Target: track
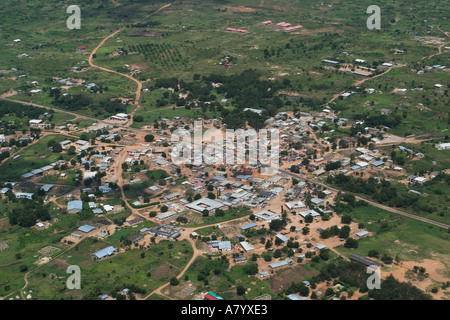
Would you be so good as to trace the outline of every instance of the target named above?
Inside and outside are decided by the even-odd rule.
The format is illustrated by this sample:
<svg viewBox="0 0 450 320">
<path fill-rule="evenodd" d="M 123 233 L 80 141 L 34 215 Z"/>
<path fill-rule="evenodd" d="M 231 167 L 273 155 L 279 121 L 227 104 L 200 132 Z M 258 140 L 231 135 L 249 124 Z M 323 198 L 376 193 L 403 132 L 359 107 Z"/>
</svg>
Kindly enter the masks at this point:
<svg viewBox="0 0 450 320">
<path fill-rule="evenodd" d="M 363 197 L 355 196 L 357 200 L 363 200 L 371 205 L 390 212 L 410 218 L 419 221 L 434 225 L 445 229 L 449 229 L 450 225 L 432 220 L 412 214 L 406 212 L 398 209 L 383 205 L 379 203 Z M 299 175 L 293 173 L 289 171 L 282 169 L 278 170 L 283 173 L 293 177 L 300 180 L 306 181 L 307 179 Z M 336 192 L 343 191 L 338 189 L 337 189 L 315 180 L 309 180 L 313 183 L 326 188 L 329 190 Z"/>
</svg>

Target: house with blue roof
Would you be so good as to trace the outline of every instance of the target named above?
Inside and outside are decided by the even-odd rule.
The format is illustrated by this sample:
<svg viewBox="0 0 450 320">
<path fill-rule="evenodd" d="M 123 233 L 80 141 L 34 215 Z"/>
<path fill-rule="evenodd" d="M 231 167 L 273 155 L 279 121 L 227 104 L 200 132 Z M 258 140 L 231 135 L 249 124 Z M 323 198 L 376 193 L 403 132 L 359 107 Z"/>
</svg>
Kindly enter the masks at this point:
<svg viewBox="0 0 450 320">
<path fill-rule="evenodd" d="M 96 229 L 97 228 L 89 225 L 83 225 L 78 228 L 79 231 L 86 233 L 88 233 Z"/>
<path fill-rule="evenodd" d="M 79 200 L 75 200 L 68 202 L 67 209 L 68 213 L 80 213 L 83 208 L 83 201 Z"/>
<path fill-rule="evenodd" d="M 110 256 L 114 254 L 116 250 L 113 246 L 110 246 L 98 251 L 93 254 L 94 258 L 99 259 L 101 259 L 105 257 Z"/>
</svg>

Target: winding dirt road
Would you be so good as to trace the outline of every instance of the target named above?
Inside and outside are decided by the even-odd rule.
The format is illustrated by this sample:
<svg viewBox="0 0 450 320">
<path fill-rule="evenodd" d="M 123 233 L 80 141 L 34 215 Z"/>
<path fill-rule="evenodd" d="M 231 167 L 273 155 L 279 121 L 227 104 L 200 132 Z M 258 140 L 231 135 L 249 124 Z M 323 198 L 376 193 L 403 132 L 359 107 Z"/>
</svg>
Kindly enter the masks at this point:
<svg viewBox="0 0 450 320">
<path fill-rule="evenodd" d="M 99 49 L 104 45 L 106 41 L 112 38 L 125 29 L 125 27 L 121 27 L 121 28 L 117 30 L 103 39 L 91 53 L 89 57 L 88 61 L 91 67 L 96 68 L 100 70 L 116 74 L 127 78 L 137 84 L 136 94 L 134 103 L 136 107 L 130 115 L 130 120 L 124 126 L 128 127 L 133 123 L 133 119 L 134 115 L 141 107 L 140 102 L 140 98 L 142 90 L 142 82 L 127 74 L 118 72 L 107 68 L 96 65 L 93 61 L 94 57 Z M 171 5 L 173 3 L 168 3 L 147 16 L 142 20 L 144 20 L 158 13 Z"/>
</svg>

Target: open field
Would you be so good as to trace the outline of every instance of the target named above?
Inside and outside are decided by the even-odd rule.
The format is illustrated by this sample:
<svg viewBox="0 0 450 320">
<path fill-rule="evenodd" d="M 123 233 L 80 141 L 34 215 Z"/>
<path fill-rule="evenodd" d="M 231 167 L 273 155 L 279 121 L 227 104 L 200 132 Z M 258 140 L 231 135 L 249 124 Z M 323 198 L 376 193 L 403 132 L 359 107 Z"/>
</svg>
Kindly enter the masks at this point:
<svg viewBox="0 0 450 320">
<path fill-rule="evenodd" d="M 448 259 L 450 252 L 450 246 L 449 245 L 450 237 L 446 230 L 406 218 L 396 216 L 393 214 L 371 206 L 356 209 L 348 214 L 361 224 L 371 232 L 375 232 L 374 236 L 364 238 L 359 240 L 359 245 L 357 249 L 348 249 L 341 246 L 336 249 L 347 257 L 353 254 L 360 254 L 367 257 L 369 250 L 377 250 L 381 255 L 386 254 L 393 258 L 398 257 L 400 261 L 411 261 L 421 262 L 425 259 L 431 259 L 441 261 L 445 266 L 443 273 L 447 278 L 450 278 L 450 260 Z"/>
<path fill-rule="evenodd" d="M 0 180 L 6 181 L 17 180 L 19 176 L 32 170 L 42 167 L 58 160 L 62 157 L 65 160 L 72 158 L 66 154 L 53 153 L 48 149 L 47 144 L 49 141 L 54 140 L 58 143 L 69 138 L 67 136 L 54 134 L 56 135 L 47 135 L 32 145 L 17 153 L 21 156 L 18 160 L 9 159 L 2 164 L 0 171 Z"/>
<path fill-rule="evenodd" d="M 109 294 L 120 291 L 130 285 L 136 285 L 147 292 L 152 290 L 168 280 L 173 275 L 190 259 L 191 250 L 185 241 L 175 243 L 173 250 L 167 251 L 167 240 L 147 250 L 127 250 L 103 261 L 93 261 L 91 257 L 92 253 L 108 245 L 110 243 L 94 242 L 90 240 L 85 240 L 76 247 L 59 258 L 59 262 L 54 261 L 29 276 L 30 288 L 40 299 L 71 298 L 81 298 L 88 295 L 95 299 L 101 294 Z M 64 268 L 69 264 L 79 265 L 82 271 L 82 290 L 68 290 L 65 286 L 66 273 Z M 141 253 L 145 253 L 145 258 L 141 258 Z"/>
</svg>

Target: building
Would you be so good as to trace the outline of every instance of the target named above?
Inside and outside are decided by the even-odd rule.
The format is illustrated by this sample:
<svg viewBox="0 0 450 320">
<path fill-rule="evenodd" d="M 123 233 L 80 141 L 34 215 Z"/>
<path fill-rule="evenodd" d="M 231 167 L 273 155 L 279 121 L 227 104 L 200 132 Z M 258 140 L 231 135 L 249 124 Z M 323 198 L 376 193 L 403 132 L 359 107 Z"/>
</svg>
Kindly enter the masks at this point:
<svg viewBox="0 0 450 320">
<path fill-rule="evenodd" d="M 273 220 L 277 219 L 281 219 L 281 217 L 277 214 L 271 211 L 267 210 L 263 210 L 255 214 L 255 217 L 260 220 L 267 221 L 265 222 L 270 222 Z"/>
<path fill-rule="evenodd" d="M 144 219 L 140 217 L 137 217 L 131 220 L 126 221 L 126 224 L 130 226 L 132 226 L 140 223 L 144 221 Z"/>
<path fill-rule="evenodd" d="M 285 243 L 290 239 L 285 236 L 281 234 L 277 234 L 276 237 L 277 238 L 284 242 Z"/>
<path fill-rule="evenodd" d="M 269 264 L 269 267 L 272 269 L 276 269 L 281 267 L 286 266 L 292 263 L 294 261 L 291 259 L 288 259 L 284 260 L 276 262 Z"/>
<path fill-rule="evenodd" d="M 229 241 L 222 241 L 218 243 L 218 249 L 221 251 L 230 251 L 231 249 L 231 242 Z"/>
<path fill-rule="evenodd" d="M 16 198 L 21 199 L 27 199 L 32 200 L 33 195 L 34 195 L 33 193 L 29 193 L 19 192 L 20 193 L 16 193 Z"/>
<path fill-rule="evenodd" d="M 166 211 L 168 212 L 161 213 L 156 216 L 156 219 L 160 221 L 162 221 L 167 219 L 179 213 L 176 211 Z"/>
<path fill-rule="evenodd" d="M 148 233 L 153 235 L 158 236 L 164 237 L 170 239 L 174 239 L 178 238 L 181 234 L 179 233 L 184 230 L 183 229 L 178 227 L 172 226 L 170 225 L 160 224 L 148 230 Z"/>
<path fill-rule="evenodd" d="M 285 28 L 284 31 L 289 32 L 301 29 L 302 28 L 304 28 L 300 25 L 295 25 L 297 26 L 293 26 Z"/>
<path fill-rule="evenodd" d="M 426 182 L 427 180 L 426 178 L 422 177 L 417 177 L 415 178 L 414 178 L 413 182 L 416 183 L 422 184 Z"/>
<path fill-rule="evenodd" d="M 99 259 L 101 259 L 105 257 L 110 256 L 114 254 L 116 250 L 113 246 L 110 246 L 98 251 L 93 254 L 94 258 Z"/>
<path fill-rule="evenodd" d="M 302 217 L 306 218 L 305 217 L 310 215 L 314 217 L 320 216 L 320 213 L 319 213 L 314 210 L 307 210 L 299 213 Z"/>
<path fill-rule="evenodd" d="M 325 245 L 318 243 L 315 247 L 316 249 L 320 251 L 321 250 L 325 249 L 327 247 Z"/>
<path fill-rule="evenodd" d="M 96 229 L 96 227 L 88 225 L 82 225 L 84 226 L 80 226 L 77 230 L 82 232 L 84 233 L 88 233 Z"/>
<path fill-rule="evenodd" d="M 304 208 L 307 206 L 301 201 L 291 201 L 293 202 L 288 202 L 285 204 L 288 209 L 292 210 Z"/>
<path fill-rule="evenodd" d="M 45 184 L 47 185 L 44 185 L 39 189 L 42 190 L 45 192 L 51 191 L 49 190 L 53 188 L 53 185 L 49 184 Z"/>
<path fill-rule="evenodd" d="M 212 212 L 213 212 L 217 209 L 221 208 L 225 205 L 224 204 L 215 200 L 207 198 L 202 198 L 200 199 L 192 202 L 185 207 L 187 207 L 192 210 L 201 213 L 205 210 L 206 210 L 211 213 Z"/>
<path fill-rule="evenodd" d="M 377 262 L 362 256 L 358 255 L 352 255 L 350 258 L 350 260 L 363 264 L 367 266 L 372 266 L 372 265 L 380 267 L 383 265 Z"/>
<path fill-rule="evenodd" d="M 450 149 L 450 143 L 443 143 L 441 144 L 440 144 L 437 146 L 438 150 L 445 150 Z"/>
<path fill-rule="evenodd" d="M 67 209 L 68 213 L 80 213 L 83 208 L 83 201 L 79 200 L 75 200 L 68 202 Z"/>
<path fill-rule="evenodd" d="M 240 243 L 240 244 L 242 247 L 246 252 L 253 251 L 254 249 L 248 242 L 244 241 L 243 241 L 241 242 Z"/>
<path fill-rule="evenodd" d="M 205 295 L 205 298 L 208 300 L 213 300 L 211 301 L 218 300 L 223 300 L 223 298 L 211 291 L 209 292 Z"/>
<path fill-rule="evenodd" d="M 323 203 L 324 201 L 323 199 L 314 197 L 315 198 L 311 198 L 311 203 L 315 205 L 319 205 Z"/>
<path fill-rule="evenodd" d="M 168 200 L 172 200 L 180 196 L 180 195 L 177 191 L 176 193 L 172 193 L 165 196 L 165 199 Z"/>
<path fill-rule="evenodd" d="M 291 300 L 305 300 L 299 296 L 298 295 L 293 293 L 294 294 L 289 294 L 287 297 Z"/>
<path fill-rule="evenodd" d="M 233 258 L 233 259 L 236 264 L 247 262 L 247 258 L 244 256 L 241 256 L 237 257 Z"/>
<path fill-rule="evenodd" d="M 370 234 L 368 233 L 370 232 L 363 230 L 365 231 L 361 231 L 357 233 L 356 232 L 356 236 L 360 237 L 364 237 Z"/>
<path fill-rule="evenodd" d="M 257 224 L 253 222 L 251 223 L 240 227 L 241 230 L 245 230 L 250 229 L 257 226 Z"/>
</svg>

